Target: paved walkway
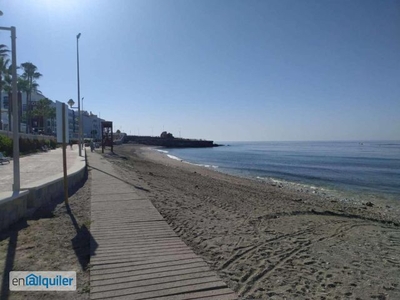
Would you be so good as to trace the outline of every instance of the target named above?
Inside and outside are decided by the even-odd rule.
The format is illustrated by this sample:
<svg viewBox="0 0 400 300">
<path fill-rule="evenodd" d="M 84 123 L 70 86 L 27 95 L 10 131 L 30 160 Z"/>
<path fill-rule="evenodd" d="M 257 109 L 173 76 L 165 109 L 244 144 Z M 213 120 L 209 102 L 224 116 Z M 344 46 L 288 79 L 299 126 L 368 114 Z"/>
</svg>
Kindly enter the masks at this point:
<svg viewBox="0 0 400 300">
<path fill-rule="evenodd" d="M 59 149 L 34 154 L 26 156 L 20 158 L 20 175 L 21 187 L 27 186 L 29 184 L 63 173 L 62 154 L 62 148 L 57 148 Z M 11 160 L 10 164 L 0 164 L 0 192 L 12 191 L 13 177 L 13 163 Z M 81 160 L 84 160 L 84 157 L 79 157 L 77 144 L 76 146 L 75 144 L 72 151 L 68 145 L 67 150 L 67 168 L 70 169 L 73 165 Z"/>
<path fill-rule="evenodd" d="M 92 179 L 91 188 L 92 192 L 91 203 L 91 231 L 93 238 L 91 245 L 91 265 L 90 278 L 91 290 L 90 295 L 91 299 L 169 299 L 173 300 L 186 299 L 237 299 L 236 295 L 208 268 L 207 264 L 188 247 L 181 240 L 170 227 L 148 199 L 138 193 L 138 188 L 119 179 L 111 163 L 107 161 L 99 154 L 88 152 L 88 161 Z"/>
</svg>

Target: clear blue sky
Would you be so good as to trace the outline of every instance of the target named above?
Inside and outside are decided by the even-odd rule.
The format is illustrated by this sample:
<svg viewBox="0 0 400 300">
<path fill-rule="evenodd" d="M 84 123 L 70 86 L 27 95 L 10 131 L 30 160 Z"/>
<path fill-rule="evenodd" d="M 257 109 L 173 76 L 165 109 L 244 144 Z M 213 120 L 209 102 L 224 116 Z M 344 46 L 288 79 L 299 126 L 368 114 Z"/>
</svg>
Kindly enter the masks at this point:
<svg viewBox="0 0 400 300">
<path fill-rule="evenodd" d="M 160 134 L 163 128 L 177 136 L 210 139 L 218 141 L 235 140 L 341 140 L 400 139 L 400 1 L 354 0 L 309 0 L 305 1 L 291 0 L 236 1 L 210 0 L 145 0 L 141 1 L 129 0 L 1 0 L 0 7 L 4 14 L 0 19 L 1 26 L 17 26 L 18 63 L 32 61 L 44 76 L 39 82 L 41 91 L 52 100 L 66 101 L 77 98 L 76 67 L 76 36 L 80 31 L 81 96 L 85 97 L 84 108 L 114 122 L 115 128 L 134 134 Z M 0 42 L 9 44 L 9 34 L 1 31 Z"/>
</svg>

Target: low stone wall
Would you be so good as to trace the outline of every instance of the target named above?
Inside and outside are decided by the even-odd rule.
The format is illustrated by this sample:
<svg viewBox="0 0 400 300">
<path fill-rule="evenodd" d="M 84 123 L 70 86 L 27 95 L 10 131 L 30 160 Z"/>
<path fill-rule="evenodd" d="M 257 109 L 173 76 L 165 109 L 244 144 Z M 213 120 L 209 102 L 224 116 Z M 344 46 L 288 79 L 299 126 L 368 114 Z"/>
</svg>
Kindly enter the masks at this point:
<svg viewBox="0 0 400 300">
<path fill-rule="evenodd" d="M 64 192 L 64 188 L 63 173 L 59 173 L 61 174 L 34 183 L 31 185 L 24 186 L 20 189 L 24 190 L 28 190 L 29 194 L 27 204 L 28 209 L 35 209 L 61 196 L 63 196 Z M 79 166 L 75 166 L 69 170 L 68 179 L 68 186 L 69 190 L 70 190 L 84 179 L 86 171 L 86 166 L 81 167 Z"/>
<path fill-rule="evenodd" d="M 29 191 L 11 192 L 4 192 L 0 193 L 0 231 L 8 228 L 12 224 L 16 222 L 26 216 L 27 210 L 27 204 Z"/>
<path fill-rule="evenodd" d="M 4 230 L 14 223 L 27 216 L 41 206 L 63 195 L 64 193 L 63 172 L 52 177 L 44 179 L 29 185 L 21 187 L 21 191 L 19 193 L 7 192 L 0 193 L 0 231 Z M 84 179 L 87 171 L 87 165 L 86 160 L 76 164 L 68 170 L 68 187 L 70 191 L 72 189 Z"/>
</svg>

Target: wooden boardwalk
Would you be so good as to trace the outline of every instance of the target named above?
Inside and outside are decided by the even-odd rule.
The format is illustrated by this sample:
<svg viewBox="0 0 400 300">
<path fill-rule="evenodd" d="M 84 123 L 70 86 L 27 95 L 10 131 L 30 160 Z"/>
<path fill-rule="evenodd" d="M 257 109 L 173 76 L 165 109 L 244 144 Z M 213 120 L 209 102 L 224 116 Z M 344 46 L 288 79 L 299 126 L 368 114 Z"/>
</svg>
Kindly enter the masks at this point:
<svg viewBox="0 0 400 300">
<path fill-rule="evenodd" d="M 190 299 L 237 299 L 237 297 L 215 273 L 209 269 L 206 263 L 191 250 L 174 232 L 148 199 L 139 196 L 135 188 L 119 179 L 111 164 L 104 159 L 99 154 L 89 153 L 88 158 L 92 176 L 91 215 L 91 232 L 94 240 L 91 244 L 90 299 L 97 299 Z"/>
</svg>

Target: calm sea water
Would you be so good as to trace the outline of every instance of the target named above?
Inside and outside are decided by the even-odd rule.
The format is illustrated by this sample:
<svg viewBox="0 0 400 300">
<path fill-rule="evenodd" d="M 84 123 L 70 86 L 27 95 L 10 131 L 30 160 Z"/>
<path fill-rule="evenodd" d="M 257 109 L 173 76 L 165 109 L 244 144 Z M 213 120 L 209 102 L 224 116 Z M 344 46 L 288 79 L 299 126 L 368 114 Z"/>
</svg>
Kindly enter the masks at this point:
<svg viewBox="0 0 400 300">
<path fill-rule="evenodd" d="M 168 149 L 166 154 L 173 159 L 178 159 L 218 170 L 229 174 L 257 179 L 269 178 L 336 190 L 345 192 L 387 196 L 391 198 L 400 200 L 400 141 L 392 142 L 373 141 L 375 142 L 241 142 L 223 143 L 230 146 L 200 149 Z"/>
</svg>

